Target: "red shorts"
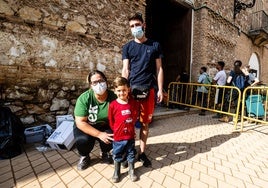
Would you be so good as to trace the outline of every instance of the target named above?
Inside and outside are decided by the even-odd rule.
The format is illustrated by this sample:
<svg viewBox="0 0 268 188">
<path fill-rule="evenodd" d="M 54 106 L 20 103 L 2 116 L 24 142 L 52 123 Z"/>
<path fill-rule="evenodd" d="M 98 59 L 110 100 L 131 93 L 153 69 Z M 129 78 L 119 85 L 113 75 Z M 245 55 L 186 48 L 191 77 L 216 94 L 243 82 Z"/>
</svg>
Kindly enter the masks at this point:
<svg viewBox="0 0 268 188">
<path fill-rule="evenodd" d="M 155 104 L 155 89 L 153 88 L 151 89 L 150 90 L 149 95 L 146 99 L 138 101 L 140 108 L 140 117 L 139 119 L 141 123 L 149 124 L 152 120 Z"/>
</svg>

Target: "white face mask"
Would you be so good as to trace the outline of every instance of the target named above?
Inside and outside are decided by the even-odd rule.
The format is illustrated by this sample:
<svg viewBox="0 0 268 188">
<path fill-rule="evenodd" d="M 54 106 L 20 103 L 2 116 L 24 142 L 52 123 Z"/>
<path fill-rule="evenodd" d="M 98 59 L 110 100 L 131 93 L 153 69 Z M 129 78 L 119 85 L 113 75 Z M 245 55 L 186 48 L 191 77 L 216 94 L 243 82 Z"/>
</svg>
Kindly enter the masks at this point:
<svg viewBox="0 0 268 188">
<path fill-rule="evenodd" d="M 100 95 L 104 94 L 107 89 L 107 85 L 106 82 L 99 82 L 101 83 L 97 83 L 94 87 L 93 85 L 91 86 L 94 92 L 95 93 L 99 95 Z"/>
<path fill-rule="evenodd" d="M 144 33 L 143 28 L 142 30 L 142 26 L 139 26 L 131 28 L 131 32 L 134 37 L 138 39 L 141 39 L 143 37 Z"/>
</svg>

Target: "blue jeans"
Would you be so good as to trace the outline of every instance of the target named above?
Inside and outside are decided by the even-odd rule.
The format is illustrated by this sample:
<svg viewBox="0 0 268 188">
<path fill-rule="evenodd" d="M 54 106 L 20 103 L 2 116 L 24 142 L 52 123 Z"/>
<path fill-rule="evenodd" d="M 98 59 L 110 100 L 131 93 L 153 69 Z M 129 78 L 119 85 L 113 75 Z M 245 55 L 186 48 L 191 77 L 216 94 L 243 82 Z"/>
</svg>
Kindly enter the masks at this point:
<svg viewBox="0 0 268 188">
<path fill-rule="evenodd" d="M 122 162 L 123 160 L 123 155 L 126 154 L 127 161 L 131 163 L 133 163 L 135 158 L 135 140 L 133 139 L 131 140 L 113 141 L 113 158 L 115 162 Z"/>
</svg>

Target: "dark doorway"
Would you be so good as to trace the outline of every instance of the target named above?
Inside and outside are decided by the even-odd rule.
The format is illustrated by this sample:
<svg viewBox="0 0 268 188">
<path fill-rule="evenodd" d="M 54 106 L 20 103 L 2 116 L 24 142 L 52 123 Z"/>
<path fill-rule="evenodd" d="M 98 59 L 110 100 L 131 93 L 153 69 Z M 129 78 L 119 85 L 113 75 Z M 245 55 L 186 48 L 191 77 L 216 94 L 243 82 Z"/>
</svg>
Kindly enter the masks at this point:
<svg viewBox="0 0 268 188">
<path fill-rule="evenodd" d="M 163 61 L 164 77 L 164 89 L 167 90 L 168 88 L 168 84 L 176 79 L 177 75 L 184 70 L 190 75 L 191 34 L 191 17 L 192 12 L 191 9 L 184 6 L 174 0 L 147 0 L 146 13 L 146 31 L 147 37 L 154 39 L 160 42 L 164 55 Z"/>
</svg>

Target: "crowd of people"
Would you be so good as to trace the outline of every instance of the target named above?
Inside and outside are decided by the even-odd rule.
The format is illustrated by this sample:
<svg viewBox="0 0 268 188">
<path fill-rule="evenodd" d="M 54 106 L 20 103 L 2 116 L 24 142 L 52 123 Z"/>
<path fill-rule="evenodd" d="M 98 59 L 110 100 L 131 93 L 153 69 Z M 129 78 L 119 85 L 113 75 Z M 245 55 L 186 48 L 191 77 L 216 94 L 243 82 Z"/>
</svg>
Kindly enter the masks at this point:
<svg viewBox="0 0 268 188">
<path fill-rule="evenodd" d="M 179 85 L 173 86 L 178 88 L 172 91 L 177 93 L 172 93 L 172 101 L 176 101 L 176 96 L 183 96 L 183 99 L 178 100 L 183 103 L 188 103 L 189 101 L 191 105 L 199 105 L 204 108 L 202 108 L 199 114 L 201 116 L 205 116 L 206 112 L 205 108 L 208 108 L 209 104 L 208 103 L 209 99 L 208 98 L 208 91 L 210 87 L 206 85 L 217 85 L 221 87 L 216 88 L 214 95 L 215 97 L 215 105 L 217 110 L 221 110 L 227 112 L 229 107 L 230 103 L 234 103 L 235 107 L 237 107 L 238 101 L 238 94 L 237 90 L 233 90 L 233 92 L 229 92 L 231 91 L 221 86 L 236 86 L 242 93 L 245 88 L 249 86 L 253 86 L 257 85 L 260 81 L 253 73 L 254 72 L 249 65 L 245 66 L 242 66 L 242 63 L 239 59 L 234 62 L 233 70 L 231 70 L 227 78 L 227 74 L 224 69 L 225 65 L 225 61 L 217 61 L 216 66 L 217 71 L 214 77 L 209 76 L 207 72 L 207 67 L 203 66 L 199 69 L 199 75 L 196 83 L 203 85 L 198 85 L 196 90 L 192 92 L 191 99 L 185 100 L 185 95 L 186 91 L 183 91 L 179 88 L 183 87 L 186 88 L 185 85 Z M 227 122 L 231 121 L 231 118 L 221 113 L 217 113 L 216 115 L 212 116 L 212 118 L 217 118 L 223 122 Z M 169 104 L 169 108 L 176 108 L 185 110 L 187 108 L 180 108 L 184 105 L 179 105 Z M 176 78 L 176 82 L 184 82 L 180 80 L 180 75 Z M 209 92 L 214 92 L 214 89 Z M 185 78 L 189 78 L 189 76 Z M 183 74 L 186 75 L 186 73 Z"/>
<path fill-rule="evenodd" d="M 235 86 L 243 93 L 244 89 L 249 86 L 254 86 L 260 82 L 258 78 L 253 74 L 249 66 L 243 67 L 241 60 L 236 60 L 234 63 L 233 70 L 230 71 L 228 78 L 224 69 L 225 65 L 225 61 L 218 61 L 216 65 L 217 73 L 212 79 L 211 84 L 221 86 Z M 222 111 L 227 112 L 229 107 L 231 103 L 234 103 L 235 107 L 242 101 L 238 101 L 238 93 L 236 89 L 231 92 L 227 88 L 225 91 L 223 87 L 218 87 L 215 92 L 215 103 L 218 110 L 222 109 Z M 195 104 L 195 98 L 201 102 L 201 106 L 205 108 L 207 107 L 208 97 L 208 88 L 205 86 L 198 86 L 196 92 L 197 97 L 193 96 L 193 104 Z M 202 84 L 210 84 L 208 80 L 207 67 L 200 67 L 200 74 L 198 78 L 197 83 Z M 223 122 L 227 122 L 232 121 L 230 117 L 226 115 L 222 115 L 220 112 L 215 115 L 211 117 L 216 118 Z M 205 111 L 206 110 L 202 109 L 200 115 L 205 115 Z M 241 114 L 241 107 L 240 112 Z"/>
<path fill-rule="evenodd" d="M 148 167 L 152 165 L 151 160 L 145 155 L 149 130 L 149 126 L 152 120 L 155 103 L 160 103 L 163 99 L 163 73 L 162 62 L 163 54 L 159 43 L 145 36 L 145 29 L 146 25 L 140 13 L 136 13 L 128 19 L 131 33 L 134 38 L 124 45 L 122 49 L 122 59 L 123 63 L 121 75 L 116 77 L 113 83 L 113 90 L 109 88 L 106 76 L 102 71 L 96 70 L 90 72 L 87 78 L 89 89 L 80 95 L 77 100 L 74 111 L 75 120 L 74 133 L 76 147 L 80 156 L 77 166 L 77 170 L 85 170 L 90 166 L 91 160 L 90 155 L 93 150 L 96 141 L 99 142 L 100 150 L 100 158 L 103 163 L 114 164 L 114 173 L 111 180 L 116 183 L 121 179 L 120 167 L 129 168 L 129 176 L 131 181 L 137 181 L 138 177 L 135 174 L 134 166 L 135 160 L 141 161 L 144 167 Z M 235 61 L 233 70 L 228 78 L 224 70 L 225 63 L 222 61 L 218 61 L 216 67 L 218 71 L 214 78 L 210 81 L 206 66 L 200 68 L 200 75 L 197 82 L 201 84 L 206 84 L 209 82 L 222 86 L 232 83 L 237 74 L 242 74 L 247 78 L 248 82 L 253 85 L 259 81 L 251 75 L 248 67 L 241 69 L 242 61 Z M 202 106 L 206 108 L 208 88 L 202 86 L 197 88 L 198 99 L 202 97 Z M 135 143 L 135 125 L 137 121 L 141 123 L 139 135 L 139 150 L 136 152 Z M 190 77 L 184 70 L 175 81 L 188 82 Z M 215 102 L 219 105 L 222 103 L 223 89 L 217 89 Z M 214 118 L 226 118 L 218 114 Z M 205 110 L 201 110 L 200 115 L 205 115 Z"/>
</svg>

